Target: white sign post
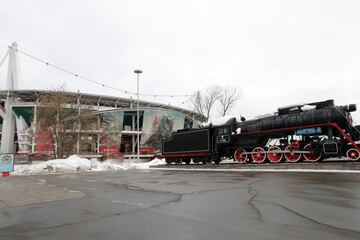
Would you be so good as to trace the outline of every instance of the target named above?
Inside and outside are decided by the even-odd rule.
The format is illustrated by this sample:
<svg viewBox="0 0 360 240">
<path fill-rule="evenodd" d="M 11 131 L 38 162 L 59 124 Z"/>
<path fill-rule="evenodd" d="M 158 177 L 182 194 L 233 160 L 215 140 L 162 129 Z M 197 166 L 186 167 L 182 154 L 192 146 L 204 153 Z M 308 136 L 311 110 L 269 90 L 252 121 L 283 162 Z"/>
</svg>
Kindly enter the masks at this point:
<svg viewBox="0 0 360 240">
<path fill-rule="evenodd" d="M 3 177 L 6 177 L 10 175 L 11 174 L 9 173 L 14 171 L 14 155 L 12 154 L 0 154 L 0 172 L 1 172 Z"/>
</svg>

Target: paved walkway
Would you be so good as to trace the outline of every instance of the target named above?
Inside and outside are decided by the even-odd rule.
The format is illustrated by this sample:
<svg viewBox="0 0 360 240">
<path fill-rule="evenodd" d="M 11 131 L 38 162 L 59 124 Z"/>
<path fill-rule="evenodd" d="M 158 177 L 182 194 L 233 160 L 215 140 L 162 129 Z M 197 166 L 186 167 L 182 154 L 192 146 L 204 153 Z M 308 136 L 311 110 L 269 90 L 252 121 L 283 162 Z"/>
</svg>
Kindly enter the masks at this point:
<svg viewBox="0 0 360 240">
<path fill-rule="evenodd" d="M 16 206 L 39 203 L 61 200 L 69 199 L 80 198 L 86 195 L 80 191 L 70 190 L 64 187 L 58 187 L 54 185 L 48 184 L 46 180 L 40 177 L 35 178 L 21 177 L 5 177 L 0 179 L 0 207 L 5 207 Z"/>
</svg>

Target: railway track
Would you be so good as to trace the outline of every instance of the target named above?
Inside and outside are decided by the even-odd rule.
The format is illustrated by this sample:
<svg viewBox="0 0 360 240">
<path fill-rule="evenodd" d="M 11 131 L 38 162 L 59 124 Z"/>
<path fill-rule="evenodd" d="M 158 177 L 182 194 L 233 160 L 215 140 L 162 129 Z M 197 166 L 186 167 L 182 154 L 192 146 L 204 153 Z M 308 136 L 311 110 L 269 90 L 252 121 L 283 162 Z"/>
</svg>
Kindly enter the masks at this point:
<svg viewBox="0 0 360 240">
<path fill-rule="evenodd" d="M 331 159 L 325 161 L 314 163 L 310 162 L 286 163 L 288 162 L 279 163 L 247 164 L 242 164 L 233 162 L 229 162 L 217 164 L 181 164 L 171 164 L 165 165 L 153 166 L 150 168 L 169 169 L 230 169 L 250 169 L 248 170 L 257 169 L 292 169 L 315 170 L 360 170 L 360 162 L 358 161 L 355 162 L 350 160 L 345 160 Z"/>
</svg>

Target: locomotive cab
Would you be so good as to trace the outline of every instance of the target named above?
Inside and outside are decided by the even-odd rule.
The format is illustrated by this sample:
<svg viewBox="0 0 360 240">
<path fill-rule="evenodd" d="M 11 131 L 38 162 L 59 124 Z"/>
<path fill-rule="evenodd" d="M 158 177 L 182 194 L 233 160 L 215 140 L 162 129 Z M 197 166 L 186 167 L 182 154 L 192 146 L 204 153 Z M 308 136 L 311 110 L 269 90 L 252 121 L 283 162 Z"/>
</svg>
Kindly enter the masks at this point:
<svg viewBox="0 0 360 240">
<path fill-rule="evenodd" d="M 212 129 L 212 133 L 214 140 L 214 144 L 225 144 L 230 142 L 231 140 L 231 135 L 234 131 L 234 129 L 236 125 L 236 118 L 231 118 L 223 124 L 217 125 L 210 125 L 210 126 Z"/>
<path fill-rule="evenodd" d="M 215 129 L 216 135 L 216 143 L 218 144 L 229 143 L 230 141 L 230 127 L 228 126 L 222 126 L 224 127 L 219 127 Z"/>
<path fill-rule="evenodd" d="M 222 157 L 226 157 L 231 158 L 232 156 L 232 139 L 231 137 L 235 130 L 236 124 L 236 118 L 230 118 L 229 120 L 224 123 L 226 124 L 212 126 L 212 135 L 213 149 L 217 149 L 214 152 L 213 159 L 215 163 L 219 163 L 220 162 Z"/>
</svg>

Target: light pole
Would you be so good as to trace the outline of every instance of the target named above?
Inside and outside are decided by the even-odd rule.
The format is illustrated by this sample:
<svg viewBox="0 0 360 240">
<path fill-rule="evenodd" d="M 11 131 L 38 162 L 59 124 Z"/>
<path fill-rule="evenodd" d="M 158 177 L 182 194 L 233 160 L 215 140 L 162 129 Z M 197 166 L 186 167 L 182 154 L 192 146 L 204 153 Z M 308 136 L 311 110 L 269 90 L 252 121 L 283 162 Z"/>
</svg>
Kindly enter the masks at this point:
<svg viewBox="0 0 360 240">
<path fill-rule="evenodd" d="M 140 145 L 139 140 L 139 123 L 140 125 L 139 116 L 139 76 L 142 72 L 143 71 L 139 69 L 135 69 L 137 70 L 133 70 L 135 71 L 133 72 L 137 74 L 137 158 L 138 162 L 140 158 L 139 143 Z"/>
</svg>

